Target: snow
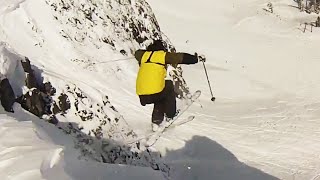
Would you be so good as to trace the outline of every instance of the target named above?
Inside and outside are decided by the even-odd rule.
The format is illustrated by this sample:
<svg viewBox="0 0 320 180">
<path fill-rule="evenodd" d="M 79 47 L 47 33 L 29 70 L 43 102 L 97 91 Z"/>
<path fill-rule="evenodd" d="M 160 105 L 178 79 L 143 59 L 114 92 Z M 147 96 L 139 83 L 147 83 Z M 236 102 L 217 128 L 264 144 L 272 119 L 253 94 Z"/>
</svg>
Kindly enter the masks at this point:
<svg viewBox="0 0 320 180">
<path fill-rule="evenodd" d="M 18 55 L 14 50 L 9 47 L 6 43 L 2 42 L 0 44 L 0 54 L 1 54 L 0 58 L 0 62 L 1 66 L 0 73 L 1 80 L 7 78 L 8 78 L 11 83 L 13 90 L 16 95 L 22 95 L 22 91 L 20 87 L 24 84 L 25 78 L 24 72 L 22 67 L 20 61 L 23 60 L 23 57 Z"/>
<path fill-rule="evenodd" d="M 195 1 L 187 0 L 163 1 L 147 0 L 153 10 L 163 32 L 171 41 L 178 51 L 204 54 L 207 58 L 206 65 L 216 101 L 212 102 L 202 63 L 183 67 L 184 77 L 192 91 L 200 89 L 202 93 L 199 101 L 195 102 L 183 116 L 194 114 L 197 119 L 166 132 L 153 148 L 155 152 L 162 154 L 162 161 L 171 167 L 170 178 L 176 180 L 228 180 L 232 179 L 247 180 L 285 179 L 318 180 L 320 172 L 320 128 L 320 73 L 318 69 L 320 56 L 318 50 L 320 31 L 317 27 L 303 33 L 304 23 L 314 21 L 318 14 L 306 14 L 293 7 L 296 2 L 288 0 L 257 1 L 253 0 L 233 1 L 201 0 Z M 21 88 L 25 79 L 20 62 L 25 56 L 29 57 L 33 68 L 45 81 L 49 81 L 61 92 L 68 93 L 66 85 L 88 97 L 81 100 L 80 108 L 96 112 L 107 99 L 117 111 L 111 111 L 105 106 L 103 110 L 111 119 L 120 118 L 119 127 L 127 130 L 132 129 L 140 136 L 146 135 L 150 130 L 151 106 L 142 107 L 135 93 L 135 78 L 138 67 L 130 52 L 138 48 L 137 42 L 128 41 L 123 32 L 113 48 L 98 41 L 100 35 L 115 36 L 116 32 L 111 28 L 105 30 L 95 13 L 92 22 L 87 21 L 81 28 L 76 31 L 64 23 L 70 15 L 82 19 L 81 14 L 70 10 L 60 18 L 47 3 L 54 0 L 41 1 L 35 0 L 1 0 L 0 5 L 0 69 L 1 79 L 7 76 L 17 96 L 22 94 Z M 154 171 L 149 167 L 109 164 L 81 158 L 73 136 L 64 133 L 55 126 L 27 112 L 16 103 L 14 107 L 15 113 L 7 113 L 0 106 L 0 175 L 3 179 L 165 179 L 160 171 Z M 82 133 L 86 134 L 101 124 L 92 121 L 82 122 L 75 114 L 76 110 L 70 109 L 71 113 L 64 116 L 59 116 L 62 125 L 72 122 L 83 128 Z M 79 43 L 63 38 L 61 29 L 68 35 L 80 38 L 84 37 L 83 33 L 88 32 L 90 38 Z M 273 3 L 274 13 L 265 11 L 268 2 Z M 125 49 L 129 56 L 123 56 L 114 49 Z M 108 12 L 108 5 L 104 4 L 97 12 Z M 121 131 L 114 130 L 114 139 L 121 135 Z M 142 1 L 131 1 L 130 8 Z M 76 100 L 76 95 L 69 93 L 71 101 Z M 125 10 L 122 6 L 118 6 L 117 12 Z M 98 25 L 90 28 L 93 22 Z M 80 4 L 87 1 L 74 2 Z M 153 26 L 148 20 L 147 25 Z M 107 133 L 109 129 L 103 129 Z"/>
<path fill-rule="evenodd" d="M 60 131 L 53 125 L 46 123 L 30 114 L 17 105 L 14 108 L 16 114 L 7 114 L 1 109 L 0 123 L 1 135 L 0 152 L 1 156 L 0 161 L 0 172 L 2 179 L 60 179 L 64 180 L 73 179 L 104 179 L 108 178 L 115 179 L 139 179 L 143 178 L 162 179 L 162 175 L 147 168 L 137 167 L 133 167 L 122 165 L 110 165 L 78 160 L 75 151 L 72 147 L 72 140 L 65 135 L 62 135 Z"/>
<path fill-rule="evenodd" d="M 163 144 L 159 142 L 158 147 L 163 151 L 171 145 L 174 149 L 178 149 L 189 142 L 195 135 L 204 136 L 220 144 L 242 162 L 258 169 L 270 175 L 264 179 L 269 179 L 273 176 L 282 179 L 315 179 L 319 171 L 319 144 L 318 140 L 319 134 L 318 128 L 319 124 L 319 72 L 317 68 L 319 56 L 317 48 L 319 41 L 319 30 L 315 28 L 313 32 L 302 33 L 300 23 L 309 22 L 310 19 L 316 19 L 316 15 L 304 15 L 291 6 L 292 1 L 272 1 L 274 8 L 274 14 L 267 13 L 262 8 L 266 7 L 267 1 L 216 2 L 209 6 L 210 1 L 175 1 L 172 6 L 167 6 L 168 1 L 150 1 L 163 31 L 168 35 L 179 50 L 191 52 L 197 51 L 207 55 L 207 65 L 212 83 L 214 92 L 217 99 L 214 104 L 209 101 L 210 97 L 202 66 L 186 67 L 184 74 L 192 89 L 202 89 L 204 95 L 200 97 L 202 107 L 194 107 L 193 110 L 197 117 L 195 121 L 187 124 L 183 127 L 177 128 L 170 134 L 163 138 Z M 187 154 L 196 167 L 206 169 L 206 164 L 199 163 L 197 156 Z M 205 175 L 199 179 L 214 177 L 222 180 L 212 167 L 210 173 L 193 173 Z M 170 11 L 177 12 L 178 16 L 171 16 Z M 262 179 L 253 177 L 244 179 Z M 194 150 L 202 152 L 200 148 Z M 198 8 L 203 10 L 197 13 Z M 180 139 L 173 141 L 169 139 Z M 176 10 L 177 6 L 182 7 Z"/>
</svg>

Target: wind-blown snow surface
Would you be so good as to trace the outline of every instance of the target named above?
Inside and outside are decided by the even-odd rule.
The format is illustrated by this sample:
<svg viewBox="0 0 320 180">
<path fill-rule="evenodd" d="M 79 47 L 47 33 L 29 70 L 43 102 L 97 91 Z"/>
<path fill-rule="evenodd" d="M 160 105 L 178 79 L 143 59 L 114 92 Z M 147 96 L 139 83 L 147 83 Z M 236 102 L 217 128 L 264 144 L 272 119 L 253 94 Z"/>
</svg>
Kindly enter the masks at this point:
<svg viewBox="0 0 320 180">
<path fill-rule="evenodd" d="M 1 150 L 0 167 L 0 174 L 2 179 L 28 179 L 32 180 L 39 179 L 80 179 L 84 180 L 89 179 L 119 179 L 123 180 L 128 179 L 162 179 L 162 174 L 152 171 L 148 168 L 138 167 L 133 167 L 121 165 L 104 164 L 79 160 L 77 160 L 78 154 L 73 145 L 73 140 L 69 137 L 61 133 L 56 127 L 41 120 L 26 112 L 19 106 L 15 106 L 15 115 L 5 113 L 1 107 L 0 123 L 1 135 L 0 152 Z M 62 146 L 68 144 L 70 146 Z"/>
<path fill-rule="evenodd" d="M 320 56 L 317 50 L 319 44 L 320 30 L 314 28 L 312 32 L 302 33 L 303 27 L 301 23 L 313 21 L 316 16 L 300 13 L 292 0 L 273 0 L 274 14 L 263 11 L 269 1 L 255 1 L 251 0 L 237 1 L 197 0 L 199 1 L 165 0 L 159 1 L 149 0 L 162 29 L 179 51 L 204 53 L 207 57 L 207 67 L 217 102 L 210 102 L 210 95 L 202 65 L 184 66 L 184 75 L 191 90 L 202 89 L 202 94 L 199 102 L 194 103 L 187 114 L 196 114 L 196 120 L 167 132 L 156 144 L 156 148 L 163 153 L 165 162 L 171 166 L 171 178 L 175 180 L 248 179 L 319 179 L 320 169 L 319 134 L 320 116 L 320 74 L 318 70 Z M 140 136 L 147 133 L 150 127 L 151 106 L 141 107 L 135 93 L 135 75 L 137 71 L 137 64 L 133 61 L 118 61 L 110 63 L 96 63 L 125 58 L 111 48 L 106 47 L 95 41 L 81 44 L 67 41 L 61 35 L 62 29 L 69 33 L 73 31 L 52 18 L 52 10 L 43 1 L 33 0 L 2 0 L 0 4 L 0 40 L 6 42 L 20 54 L 29 57 L 38 71 L 58 89 L 64 89 L 65 84 L 76 84 L 89 96 L 98 102 L 102 94 L 107 94 L 119 113 Z M 78 151 L 74 148 L 73 140 L 55 127 L 26 112 L 16 103 L 13 114 L 7 114 L 1 108 L 0 133 L 0 173 L 1 179 L 107 179 L 162 179 L 161 173 L 145 168 L 103 164 L 88 161 L 78 160 Z M 129 52 L 138 45 L 116 42 L 114 46 L 122 48 Z M 86 31 L 79 31 L 75 36 L 82 37 Z M 101 33 L 98 27 L 90 37 Z M 91 123 L 83 123 L 89 129 Z"/>
</svg>

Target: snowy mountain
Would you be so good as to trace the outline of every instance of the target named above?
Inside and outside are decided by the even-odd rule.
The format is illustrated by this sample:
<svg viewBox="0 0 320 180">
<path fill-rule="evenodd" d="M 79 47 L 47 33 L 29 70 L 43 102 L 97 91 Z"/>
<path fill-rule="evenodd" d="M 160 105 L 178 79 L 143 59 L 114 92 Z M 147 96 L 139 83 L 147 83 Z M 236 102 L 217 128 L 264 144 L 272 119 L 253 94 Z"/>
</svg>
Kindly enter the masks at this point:
<svg viewBox="0 0 320 180">
<path fill-rule="evenodd" d="M 201 0 L 197 1 L 111 0 L 1 0 L 0 5 L 0 92 L 1 96 L 0 119 L 0 179 L 129 179 L 220 180 L 319 179 L 320 157 L 319 148 L 320 102 L 320 82 L 318 45 L 320 40 L 320 31 L 315 25 L 318 16 L 316 9 L 301 11 L 297 2 L 288 0 L 257 1 L 253 0 L 235 1 Z M 211 96 L 202 64 L 188 66 L 170 67 L 169 77 L 174 80 L 180 103 L 192 92 L 199 89 L 203 93 L 181 118 L 192 114 L 196 116 L 195 120 L 166 132 L 154 146 L 147 148 L 135 140 L 149 134 L 152 106 L 142 107 L 135 93 L 135 82 L 138 65 L 132 54 L 139 48 L 144 48 L 150 43 L 152 38 L 163 39 L 170 49 L 190 53 L 198 52 L 207 56 L 206 66 L 216 101 L 210 101 Z"/>
</svg>

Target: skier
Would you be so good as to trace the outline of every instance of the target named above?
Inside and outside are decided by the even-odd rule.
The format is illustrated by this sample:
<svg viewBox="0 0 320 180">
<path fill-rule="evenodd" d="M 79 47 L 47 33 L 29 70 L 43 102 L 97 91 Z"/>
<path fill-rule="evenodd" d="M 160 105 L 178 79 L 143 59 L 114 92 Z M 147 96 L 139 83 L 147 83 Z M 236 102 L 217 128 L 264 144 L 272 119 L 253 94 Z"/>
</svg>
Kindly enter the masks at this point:
<svg viewBox="0 0 320 180">
<path fill-rule="evenodd" d="M 139 96 L 141 105 L 144 106 L 147 104 L 154 104 L 152 115 L 152 130 L 157 131 L 163 121 L 165 115 L 168 119 L 172 119 L 176 114 L 176 95 L 174 89 L 173 82 L 170 80 L 166 80 L 166 74 L 167 65 L 170 64 L 175 67 L 179 64 L 193 64 L 198 63 L 198 59 L 200 60 L 203 58 L 198 58 L 197 54 L 193 55 L 186 53 L 180 53 L 168 52 L 161 40 L 155 40 L 144 50 L 139 49 L 135 53 L 135 57 L 139 64 L 139 70 L 136 81 L 136 92 Z"/>
</svg>

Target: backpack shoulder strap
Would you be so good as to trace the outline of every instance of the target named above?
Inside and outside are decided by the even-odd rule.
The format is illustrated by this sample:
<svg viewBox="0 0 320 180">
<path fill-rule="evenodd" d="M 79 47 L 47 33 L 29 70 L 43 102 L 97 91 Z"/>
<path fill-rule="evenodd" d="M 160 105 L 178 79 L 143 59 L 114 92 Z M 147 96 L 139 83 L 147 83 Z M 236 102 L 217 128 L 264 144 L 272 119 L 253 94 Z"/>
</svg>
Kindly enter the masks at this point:
<svg viewBox="0 0 320 180">
<path fill-rule="evenodd" d="M 151 58 L 154 52 L 153 50 L 152 52 L 146 62 L 146 63 L 150 63 L 151 62 Z"/>
</svg>

